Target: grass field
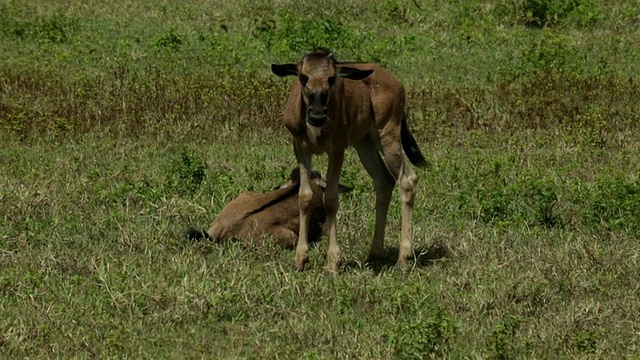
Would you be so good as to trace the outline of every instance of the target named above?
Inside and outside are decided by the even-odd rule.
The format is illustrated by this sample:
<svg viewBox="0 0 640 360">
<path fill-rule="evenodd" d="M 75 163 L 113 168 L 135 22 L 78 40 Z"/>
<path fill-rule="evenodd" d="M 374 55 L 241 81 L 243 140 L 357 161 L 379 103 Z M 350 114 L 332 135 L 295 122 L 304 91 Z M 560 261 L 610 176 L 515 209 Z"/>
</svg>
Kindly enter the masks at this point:
<svg viewBox="0 0 640 360">
<path fill-rule="evenodd" d="M 373 4 L 361 0 L 312 2 L 279 1 L 22 1 L 0 0 L 0 358 L 403 358 L 490 358 L 499 359 L 640 358 L 640 78 L 640 7 L 633 1 L 558 0 L 426 1 L 387 0 Z M 284 180 L 295 163 L 290 136 L 279 122 L 290 81 L 271 76 L 268 64 L 291 62 L 315 46 L 330 46 L 339 59 L 380 62 L 407 86 L 409 123 L 431 167 L 416 171 L 420 179 L 414 214 L 417 257 L 408 270 L 394 269 L 400 230 L 399 204 L 395 193 L 387 228 L 388 258 L 372 267 L 363 265 L 373 233 L 374 188 L 353 151 L 348 151 L 341 182 L 355 189 L 341 198 L 338 230 L 344 259 L 337 275 L 322 273 L 327 240 L 310 250 L 310 263 L 303 273 L 292 272 L 293 253 L 267 242 L 239 242 L 217 246 L 186 241 L 181 234 L 188 225 L 206 228 L 229 199 L 246 190 L 266 191 Z M 318 156 L 314 167 L 324 171 L 327 159 Z"/>
</svg>

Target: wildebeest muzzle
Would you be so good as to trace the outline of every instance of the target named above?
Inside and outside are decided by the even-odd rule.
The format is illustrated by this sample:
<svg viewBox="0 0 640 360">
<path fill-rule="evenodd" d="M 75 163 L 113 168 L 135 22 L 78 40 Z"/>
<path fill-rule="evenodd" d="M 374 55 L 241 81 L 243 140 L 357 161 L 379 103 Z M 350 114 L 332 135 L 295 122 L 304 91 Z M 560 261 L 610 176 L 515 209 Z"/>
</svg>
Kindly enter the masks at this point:
<svg viewBox="0 0 640 360">
<path fill-rule="evenodd" d="M 326 93 L 318 92 L 320 93 L 314 93 L 309 96 L 309 102 L 307 110 L 307 115 L 306 119 L 309 124 L 316 127 L 322 127 L 327 123 L 328 119 L 327 97 Z"/>
</svg>

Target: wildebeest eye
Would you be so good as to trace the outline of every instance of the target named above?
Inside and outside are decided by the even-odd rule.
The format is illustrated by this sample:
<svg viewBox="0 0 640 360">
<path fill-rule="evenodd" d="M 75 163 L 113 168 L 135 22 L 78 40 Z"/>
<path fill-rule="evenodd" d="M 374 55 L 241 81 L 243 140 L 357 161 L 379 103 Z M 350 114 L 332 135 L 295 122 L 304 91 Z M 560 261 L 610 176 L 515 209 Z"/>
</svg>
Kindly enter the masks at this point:
<svg viewBox="0 0 640 360">
<path fill-rule="evenodd" d="M 336 80 L 336 76 L 332 76 L 328 78 L 329 87 L 330 86 L 332 86 L 335 82 Z"/>
<path fill-rule="evenodd" d="M 302 86 L 306 86 L 307 83 L 309 79 L 307 75 L 303 74 L 300 74 L 299 77 L 300 83 L 301 81 Z"/>
</svg>

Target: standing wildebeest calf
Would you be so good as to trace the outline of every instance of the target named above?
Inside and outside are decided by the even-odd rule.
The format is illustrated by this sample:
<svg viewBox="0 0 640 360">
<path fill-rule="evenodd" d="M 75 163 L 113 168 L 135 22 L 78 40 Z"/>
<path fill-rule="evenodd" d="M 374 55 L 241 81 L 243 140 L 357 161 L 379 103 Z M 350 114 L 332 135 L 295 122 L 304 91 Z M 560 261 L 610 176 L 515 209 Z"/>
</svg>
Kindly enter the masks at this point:
<svg viewBox="0 0 640 360">
<path fill-rule="evenodd" d="M 394 183 L 398 183 L 402 208 L 402 230 L 397 265 L 404 265 L 413 255 L 412 212 L 417 183 L 417 177 L 403 155 L 403 149 L 410 161 L 417 166 L 425 166 L 426 162 L 407 126 L 405 112 L 405 92 L 403 86 L 391 74 L 374 64 L 356 63 L 338 63 L 329 50 L 319 49 L 305 56 L 296 64 L 271 65 L 272 72 L 279 76 L 296 76 L 283 116 L 283 123 L 293 136 L 294 149 L 300 170 L 299 204 L 300 230 L 294 265 L 297 270 L 302 270 L 308 259 L 308 248 L 307 229 L 309 225 L 310 206 L 313 196 L 310 184 L 311 154 L 328 153 L 327 187 L 323 198 L 327 216 L 326 225 L 329 231 L 329 245 L 326 261 L 326 270 L 336 271 L 340 256 L 336 228 L 336 214 L 339 206 L 338 185 L 346 147 L 351 145 L 355 148 L 362 163 L 374 181 L 376 193 L 376 223 L 373 241 L 367 261 L 372 261 L 384 255 L 384 230 Z"/>
<path fill-rule="evenodd" d="M 270 237 L 286 248 L 295 248 L 298 239 L 299 223 L 298 195 L 299 181 L 299 173 L 297 168 L 292 171 L 288 182 L 266 193 L 258 193 L 251 191 L 246 191 L 231 201 L 224 207 L 216 218 L 208 231 L 202 231 L 192 228 L 187 229 L 186 236 L 191 239 L 207 238 L 216 244 L 236 239 L 249 240 L 258 240 L 266 236 Z M 310 185 L 313 193 L 310 206 L 310 224 L 308 235 L 311 242 L 317 242 L 322 234 L 322 226 L 325 222 L 326 214 L 322 201 L 322 195 L 326 185 L 319 173 L 313 172 Z M 350 191 L 350 188 L 340 185 L 340 192 Z"/>
</svg>

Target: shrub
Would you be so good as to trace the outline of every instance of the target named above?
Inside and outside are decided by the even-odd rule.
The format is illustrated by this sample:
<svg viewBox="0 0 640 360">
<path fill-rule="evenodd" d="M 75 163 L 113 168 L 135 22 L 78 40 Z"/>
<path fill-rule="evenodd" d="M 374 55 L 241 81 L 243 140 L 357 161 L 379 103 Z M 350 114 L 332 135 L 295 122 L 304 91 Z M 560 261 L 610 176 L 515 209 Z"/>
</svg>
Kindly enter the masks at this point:
<svg viewBox="0 0 640 360">
<path fill-rule="evenodd" d="M 601 11 L 599 5 L 595 2 L 591 0 L 525 0 L 520 4 L 514 6 L 520 13 L 523 24 L 528 27 L 540 28 L 557 26 L 565 22 L 573 23 L 579 26 L 587 26 L 592 25 L 598 21 L 601 17 Z"/>
<path fill-rule="evenodd" d="M 511 359 L 516 358 L 516 356 L 520 351 L 520 346 L 517 339 L 517 331 L 523 320 L 513 316 L 508 316 L 504 321 L 496 326 L 491 334 L 488 346 L 490 354 L 489 358 L 502 360 L 505 359 Z"/>
<path fill-rule="evenodd" d="M 617 174 L 614 178 L 609 176 L 598 179 L 594 188 L 588 195 L 588 199 L 584 212 L 584 217 L 586 221 L 592 225 L 604 227 L 607 230 L 621 230 L 629 233 L 635 236 L 639 234 L 640 224 L 640 181 L 637 175 L 635 177 L 629 178 L 621 174 Z"/>
<path fill-rule="evenodd" d="M 354 49 L 360 41 L 350 28 L 334 17 L 316 18 L 306 18 L 294 13 L 282 11 L 274 18 L 261 20 L 255 27 L 253 32 L 265 45 L 270 52 L 278 57 L 289 57 L 293 54 L 298 54 L 310 50 L 315 47 L 329 47 L 333 49 Z"/>
<path fill-rule="evenodd" d="M 558 201 L 558 188 L 552 180 L 544 179 L 535 179 L 526 184 L 525 193 L 525 198 L 532 212 L 531 217 L 535 224 L 547 227 L 552 227 L 562 225 L 562 218 L 556 209 Z"/>
<path fill-rule="evenodd" d="M 404 359 L 423 359 L 435 355 L 442 355 L 447 348 L 449 342 L 454 336 L 457 330 L 455 323 L 449 314 L 440 309 L 436 309 L 430 312 L 428 317 L 414 317 L 408 320 L 408 323 L 403 323 L 398 326 L 395 333 L 392 337 L 392 344 L 395 355 L 399 358 Z"/>
<path fill-rule="evenodd" d="M 162 35 L 158 37 L 154 43 L 154 47 L 161 49 L 166 49 L 174 51 L 178 50 L 183 43 L 182 37 L 176 33 L 172 28 L 167 34 Z"/>
<path fill-rule="evenodd" d="M 56 44 L 63 44 L 69 42 L 71 36 L 78 30 L 78 21 L 76 18 L 55 12 L 46 16 L 34 16 L 30 14 L 24 14 L 24 9 L 17 9 L 3 3 L 0 7 L 0 31 L 7 35 L 16 37 L 21 40 L 35 40 L 41 42 L 48 42 Z M 33 9 L 28 10 L 33 12 Z"/>
<path fill-rule="evenodd" d="M 181 194 L 192 194 L 196 191 L 206 178 L 206 168 L 203 160 L 196 155 L 187 154 L 183 149 L 177 157 L 172 160 L 166 170 L 165 186 L 168 188 Z"/>
<path fill-rule="evenodd" d="M 572 347 L 582 353 L 592 354 L 596 352 L 599 339 L 597 335 L 590 332 L 584 331 L 579 331 L 571 336 L 571 343 Z"/>
</svg>

